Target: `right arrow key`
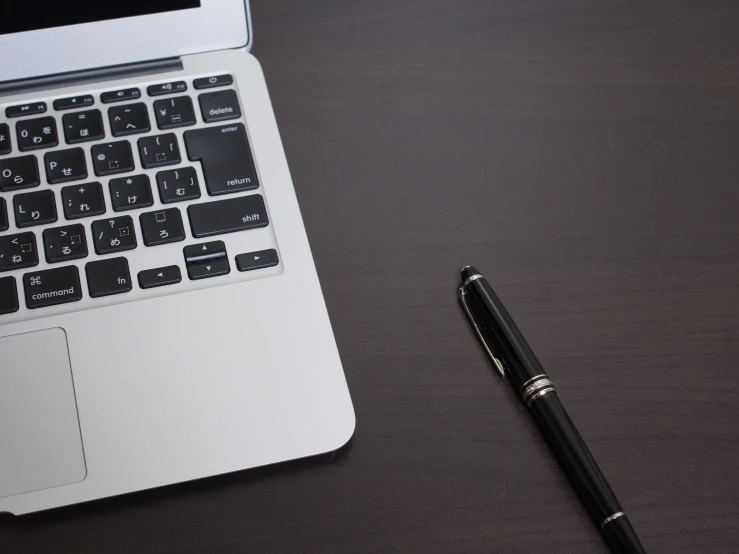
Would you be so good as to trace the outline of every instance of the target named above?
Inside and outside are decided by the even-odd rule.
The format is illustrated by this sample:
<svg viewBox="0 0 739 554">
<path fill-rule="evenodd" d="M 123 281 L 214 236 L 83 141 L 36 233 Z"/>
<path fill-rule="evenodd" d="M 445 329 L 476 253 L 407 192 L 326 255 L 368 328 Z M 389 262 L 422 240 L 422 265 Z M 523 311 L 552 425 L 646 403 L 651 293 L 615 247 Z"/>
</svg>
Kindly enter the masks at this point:
<svg viewBox="0 0 739 554">
<path fill-rule="evenodd" d="M 236 257 L 236 264 L 239 271 L 243 272 L 272 267 L 278 265 L 279 261 L 277 250 L 271 249 L 255 252 L 241 254 Z"/>
</svg>

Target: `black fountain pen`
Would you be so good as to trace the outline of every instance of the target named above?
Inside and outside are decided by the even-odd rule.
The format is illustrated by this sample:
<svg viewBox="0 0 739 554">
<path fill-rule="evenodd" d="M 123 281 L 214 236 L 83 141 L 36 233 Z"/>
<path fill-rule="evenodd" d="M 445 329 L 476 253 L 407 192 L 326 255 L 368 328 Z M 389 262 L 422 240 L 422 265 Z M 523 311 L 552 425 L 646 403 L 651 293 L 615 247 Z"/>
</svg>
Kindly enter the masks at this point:
<svg viewBox="0 0 739 554">
<path fill-rule="evenodd" d="M 612 490 L 558 397 L 555 388 L 523 336 L 498 298 L 481 274 L 474 267 L 466 267 L 462 272 L 462 285 L 459 291 L 460 299 L 479 337 L 501 375 L 509 378 L 512 385 L 520 394 L 558 458 L 560 463 L 607 542 L 616 554 L 643 554 L 645 551 Z"/>
</svg>

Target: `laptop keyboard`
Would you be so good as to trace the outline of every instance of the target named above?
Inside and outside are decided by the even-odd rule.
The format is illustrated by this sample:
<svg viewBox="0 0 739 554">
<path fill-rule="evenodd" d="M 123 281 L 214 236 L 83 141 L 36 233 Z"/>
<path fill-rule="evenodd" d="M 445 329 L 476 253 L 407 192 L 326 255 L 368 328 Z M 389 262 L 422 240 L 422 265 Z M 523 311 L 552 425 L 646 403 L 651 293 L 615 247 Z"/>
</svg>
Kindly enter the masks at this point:
<svg viewBox="0 0 739 554">
<path fill-rule="evenodd" d="M 230 276 L 226 284 L 234 282 L 234 274 L 257 278 L 263 270 L 281 265 L 262 187 L 258 177 L 239 98 L 232 75 L 216 75 L 9 105 L 0 114 L 0 325 L 13 315 L 42 316 L 44 308 L 56 314 L 95 307 L 91 301 L 101 298 L 102 306 L 126 300 L 126 294 L 147 293 L 142 297 L 196 289 Z"/>
</svg>

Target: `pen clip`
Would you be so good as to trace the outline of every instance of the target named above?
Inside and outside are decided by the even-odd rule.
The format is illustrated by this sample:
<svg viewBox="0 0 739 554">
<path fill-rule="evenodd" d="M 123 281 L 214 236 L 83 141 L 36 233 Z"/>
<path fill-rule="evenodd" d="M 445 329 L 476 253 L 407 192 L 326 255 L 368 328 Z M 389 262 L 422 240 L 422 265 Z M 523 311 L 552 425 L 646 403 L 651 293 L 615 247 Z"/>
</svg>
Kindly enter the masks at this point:
<svg viewBox="0 0 739 554">
<path fill-rule="evenodd" d="M 476 322 L 468 305 L 466 297 L 467 294 L 464 286 L 459 288 L 460 300 L 477 334 L 485 349 L 489 355 L 501 376 L 501 377 L 506 378 L 505 369 L 501 361 L 494 355 L 492 350 L 488 345 Z"/>
</svg>

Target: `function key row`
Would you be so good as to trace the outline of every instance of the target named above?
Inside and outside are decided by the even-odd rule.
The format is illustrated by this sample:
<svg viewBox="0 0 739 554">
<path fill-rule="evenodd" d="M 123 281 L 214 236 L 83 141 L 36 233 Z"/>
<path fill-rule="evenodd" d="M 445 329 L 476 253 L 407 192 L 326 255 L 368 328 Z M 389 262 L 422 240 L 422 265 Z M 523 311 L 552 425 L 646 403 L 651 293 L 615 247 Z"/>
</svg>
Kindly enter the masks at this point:
<svg viewBox="0 0 739 554">
<path fill-rule="evenodd" d="M 44 102 L 33 102 L 6 107 L 5 114 L 7 118 L 13 118 L 46 113 L 48 105 Z M 55 110 L 60 111 L 92 106 L 95 102 L 93 95 L 87 94 L 53 100 L 53 106 Z M 111 103 L 135 100 L 141 97 L 140 89 L 134 87 L 101 93 L 101 101 L 106 104 Z M 188 89 L 186 81 L 176 81 L 152 85 L 147 88 L 148 95 L 153 97 L 158 96 L 186 92 Z M 227 74 L 195 79 L 193 83 L 195 89 L 199 90 L 218 87 L 229 86 L 233 84 L 233 77 Z"/>
</svg>

